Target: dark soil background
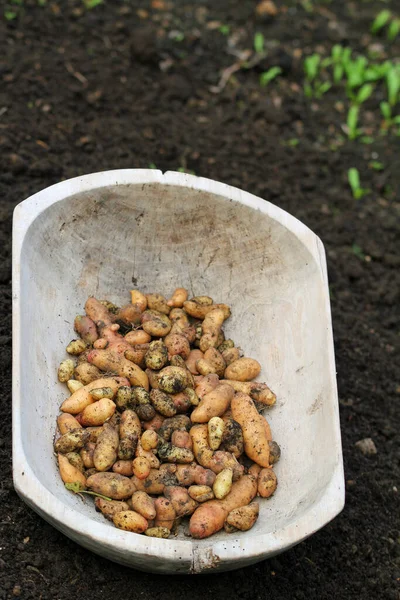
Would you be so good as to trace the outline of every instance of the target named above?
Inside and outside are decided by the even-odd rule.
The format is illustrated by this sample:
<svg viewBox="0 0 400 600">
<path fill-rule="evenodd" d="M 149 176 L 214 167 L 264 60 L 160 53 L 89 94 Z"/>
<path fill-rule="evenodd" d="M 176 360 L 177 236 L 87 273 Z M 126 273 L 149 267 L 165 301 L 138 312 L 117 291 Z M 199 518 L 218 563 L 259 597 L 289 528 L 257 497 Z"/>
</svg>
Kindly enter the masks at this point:
<svg viewBox="0 0 400 600">
<path fill-rule="evenodd" d="M 327 55 L 335 42 L 345 44 L 364 54 L 371 48 L 382 57 L 400 56 L 400 46 L 369 34 L 370 22 L 384 6 L 396 11 L 396 2 L 356 2 L 278 1 L 263 15 L 256 12 L 256 2 L 250 0 L 106 1 L 90 10 L 80 1 L 21 0 L 6 4 L 0 1 L 0 400 L 0 599 L 138 598 L 247 599 L 398 599 L 400 578 L 399 463 L 400 372 L 399 357 L 400 294 L 399 137 L 380 135 L 379 96 L 369 100 L 363 112 L 364 133 L 375 139 L 371 145 L 348 141 L 341 126 L 346 121 L 345 92 L 332 90 L 319 101 L 304 98 L 302 57 L 316 51 Z M 13 490 L 11 465 L 11 228 L 13 207 L 26 197 L 62 179 L 108 169 L 150 166 L 165 170 L 179 168 L 235 185 L 269 200 L 301 219 L 321 237 L 327 250 L 334 325 L 346 482 L 346 507 L 340 516 L 310 539 L 278 557 L 236 572 L 199 578 L 155 576 L 130 570 L 95 556 L 62 536 L 24 505 Z M 252 48 L 254 32 L 263 32 L 269 56 L 253 68 L 236 71 L 223 89 L 215 90 L 225 69 L 238 62 L 239 51 Z M 347 183 L 347 168 L 358 167 L 363 186 L 372 190 L 360 200 L 354 200 Z M 265 89 L 257 82 L 261 71 L 278 64 L 285 72 Z M 355 444 L 368 436 L 374 440 L 378 454 L 365 456 Z M 370 167 L 373 160 L 383 163 L 380 172 Z"/>
</svg>

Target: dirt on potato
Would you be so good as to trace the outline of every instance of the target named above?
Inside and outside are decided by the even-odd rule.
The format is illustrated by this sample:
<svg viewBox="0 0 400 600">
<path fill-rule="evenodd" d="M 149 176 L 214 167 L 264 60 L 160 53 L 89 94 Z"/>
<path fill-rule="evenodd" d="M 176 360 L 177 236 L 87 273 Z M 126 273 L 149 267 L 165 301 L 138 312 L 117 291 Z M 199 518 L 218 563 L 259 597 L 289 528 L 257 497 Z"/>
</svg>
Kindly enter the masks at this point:
<svg viewBox="0 0 400 600">
<path fill-rule="evenodd" d="M 348 142 L 340 126 L 346 121 L 340 105 L 344 95 L 333 92 L 312 103 L 302 93 L 303 75 L 299 52 L 327 51 L 337 42 L 363 52 L 372 45 L 387 58 L 400 55 L 399 42 L 388 44 L 383 36 L 370 36 L 370 22 L 384 6 L 398 13 L 396 2 L 275 2 L 276 14 L 255 15 L 256 0 L 200 1 L 135 0 L 113 3 L 107 0 L 89 11 L 80 0 L 39 2 L 26 0 L 20 4 L 2 2 L 0 12 L 0 374 L 2 382 L 0 436 L 0 600 L 15 598 L 49 600 L 93 597 L 93 589 L 103 600 L 114 600 L 123 591 L 130 598 L 173 600 L 184 593 L 195 600 L 235 597 L 245 600 L 306 600 L 399 599 L 400 531 L 398 519 L 400 368 L 398 347 L 399 313 L 399 137 L 372 135 L 374 143 Z M 246 189 L 291 212 L 314 230 L 324 242 L 328 261 L 338 377 L 346 483 L 346 508 L 330 525 L 287 553 L 249 568 L 198 578 L 153 576 L 110 563 L 75 544 L 38 517 L 20 500 L 13 489 L 11 473 L 11 218 L 14 205 L 32 194 L 63 179 L 108 169 L 151 166 L 166 170 L 184 169 Z M 251 49 L 255 31 L 263 32 L 270 52 L 261 70 L 280 65 L 285 74 L 265 89 L 258 85 L 259 68 L 237 71 L 223 90 L 215 92 L 225 69 L 237 63 L 236 49 Z M 363 186 L 372 192 L 355 201 L 346 182 L 349 165 L 359 169 Z M 378 453 L 366 457 L 354 443 L 372 437 Z M 379 108 L 366 105 L 367 128 L 379 128 Z M 383 171 L 369 167 L 373 161 L 383 163 Z M 5 12 L 17 14 L 15 18 L 3 18 Z"/>
</svg>

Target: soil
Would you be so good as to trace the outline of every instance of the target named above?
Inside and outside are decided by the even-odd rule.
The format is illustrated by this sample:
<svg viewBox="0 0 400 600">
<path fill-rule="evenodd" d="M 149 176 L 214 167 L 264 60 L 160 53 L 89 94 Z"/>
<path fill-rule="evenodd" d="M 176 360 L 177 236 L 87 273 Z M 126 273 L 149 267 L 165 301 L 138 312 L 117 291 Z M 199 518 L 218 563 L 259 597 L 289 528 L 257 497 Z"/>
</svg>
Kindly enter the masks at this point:
<svg viewBox="0 0 400 600">
<path fill-rule="evenodd" d="M 23 599 L 117 598 L 174 599 L 183 595 L 204 600 L 229 597 L 244 599 L 399 599 L 400 561 L 399 482 L 400 439 L 398 425 L 400 414 L 399 348 L 400 300 L 399 137 L 379 134 L 379 101 L 383 99 L 383 89 L 364 105 L 363 132 L 373 138 L 372 145 L 348 140 L 341 126 L 346 121 L 346 99 L 343 89 L 332 90 L 319 100 L 304 97 L 301 56 L 316 51 L 326 55 L 334 43 L 342 43 L 364 53 L 373 48 L 383 57 L 400 56 L 400 45 L 369 34 L 370 23 L 379 10 L 396 3 L 366 2 L 275 2 L 277 15 L 257 16 L 254 0 L 196 1 L 135 0 L 103 3 L 89 10 L 81 1 L 24 0 L 8 4 L 3 1 L 0 7 L 9 17 L 0 20 L 0 374 L 2 383 L 0 433 L 0 599 L 19 597 Z M 346 480 L 346 506 L 340 516 L 310 539 L 274 559 L 230 573 L 200 578 L 152 576 L 110 563 L 72 543 L 26 507 L 13 491 L 11 464 L 11 227 L 13 207 L 26 197 L 62 179 L 96 171 L 151 165 L 165 170 L 181 168 L 246 189 L 284 208 L 311 227 L 325 243 L 329 268 Z M 255 31 L 264 33 L 268 56 L 257 65 L 236 71 L 223 89 L 216 90 L 224 70 L 239 61 L 238 52 L 252 48 Z M 347 183 L 347 168 L 358 167 L 363 187 L 371 191 L 355 201 Z M 266 88 L 259 87 L 259 73 L 278 64 L 284 73 Z M 370 436 L 378 452 L 366 457 L 355 443 Z M 382 162 L 383 170 L 373 170 L 372 161 Z"/>
</svg>

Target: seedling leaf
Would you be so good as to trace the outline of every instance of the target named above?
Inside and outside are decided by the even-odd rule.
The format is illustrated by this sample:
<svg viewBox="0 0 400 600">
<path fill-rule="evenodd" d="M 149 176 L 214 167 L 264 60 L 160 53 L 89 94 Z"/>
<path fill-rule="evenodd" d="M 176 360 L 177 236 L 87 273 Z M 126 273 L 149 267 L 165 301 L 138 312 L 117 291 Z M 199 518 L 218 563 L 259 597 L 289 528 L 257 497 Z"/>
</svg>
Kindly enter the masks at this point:
<svg viewBox="0 0 400 600">
<path fill-rule="evenodd" d="M 376 16 L 371 26 L 371 31 L 374 35 L 375 34 L 381 30 L 388 22 L 391 18 L 392 14 L 390 10 L 384 9 Z"/>
<path fill-rule="evenodd" d="M 270 82 L 283 72 L 281 68 L 276 66 L 277 67 L 272 67 L 267 71 L 266 71 L 260 75 L 260 85 L 264 87 L 268 85 L 269 81 Z"/>
</svg>

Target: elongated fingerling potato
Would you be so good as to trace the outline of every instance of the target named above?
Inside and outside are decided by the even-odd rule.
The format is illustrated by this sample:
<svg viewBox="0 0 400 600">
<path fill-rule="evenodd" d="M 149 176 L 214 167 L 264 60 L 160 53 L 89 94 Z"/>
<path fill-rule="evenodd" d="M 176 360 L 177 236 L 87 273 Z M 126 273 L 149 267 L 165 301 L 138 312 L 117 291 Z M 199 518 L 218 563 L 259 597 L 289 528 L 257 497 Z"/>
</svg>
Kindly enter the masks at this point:
<svg viewBox="0 0 400 600">
<path fill-rule="evenodd" d="M 113 516 L 113 520 L 114 524 L 117 528 L 135 533 L 142 533 L 148 529 L 148 522 L 143 516 L 136 512 L 132 510 L 118 512 Z"/>
<path fill-rule="evenodd" d="M 251 398 L 247 395 L 240 392 L 235 394 L 231 402 L 231 409 L 234 420 L 238 422 L 242 429 L 244 442 L 244 449 L 247 456 L 262 467 L 268 467 L 270 463 L 269 441 L 264 422 L 266 421 L 257 411 Z"/>
</svg>

